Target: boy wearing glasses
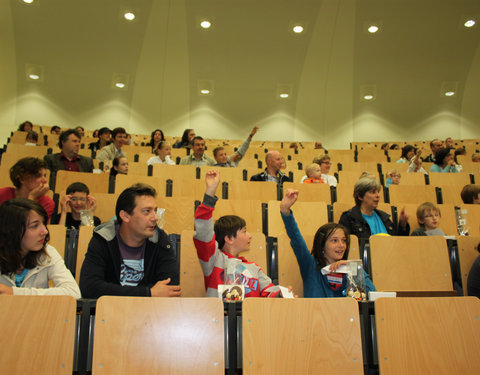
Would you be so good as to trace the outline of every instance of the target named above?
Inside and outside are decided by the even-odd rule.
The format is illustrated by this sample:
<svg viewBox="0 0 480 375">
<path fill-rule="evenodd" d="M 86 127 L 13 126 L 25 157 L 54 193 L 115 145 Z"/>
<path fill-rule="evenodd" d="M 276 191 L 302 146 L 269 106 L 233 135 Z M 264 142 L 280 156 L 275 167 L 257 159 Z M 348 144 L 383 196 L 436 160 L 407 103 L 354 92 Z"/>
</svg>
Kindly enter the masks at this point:
<svg viewBox="0 0 480 375">
<path fill-rule="evenodd" d="M 420 205 L 417 209 L 416 213 L 418 222 L 420 227 L 414 230 L 411 234 L 411 236 L 417 236 L 440 235 L 445 235 L 442 229 L 439 228 L 440 225 L 441 215 L 440 209 L 434 204 L 430 202 L 425 202 Z"/>
<path fill-rule="evenodd" d="M 79 225 L 91 225 L 98 226 L 101 222 L 99 218 L 92 215 L 96 207 L 96 201 L 94 197 L 89 195 L 89 188 L 84 184 L 80 182 L 75 182 L 68 186 L 66 191 L 66 195 L 62 197 L 60 204 L 61 208 L 61 214 L 55 214 L 52 216 L 51 223 L 64 225 L 68 228 L 74 228 L 79 229 Z"/>
</svg>

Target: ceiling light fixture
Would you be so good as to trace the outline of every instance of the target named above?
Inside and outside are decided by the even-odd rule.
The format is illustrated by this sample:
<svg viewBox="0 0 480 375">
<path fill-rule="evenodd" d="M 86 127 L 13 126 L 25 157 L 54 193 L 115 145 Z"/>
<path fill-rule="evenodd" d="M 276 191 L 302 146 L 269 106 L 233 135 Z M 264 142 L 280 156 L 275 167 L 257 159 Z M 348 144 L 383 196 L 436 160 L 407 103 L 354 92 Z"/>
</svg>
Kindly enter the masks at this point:
<svg viewBox="0 0 480 375">
<path fill-rule="evenodd" d="M 379 31 L 379 27 L 375 25 L 372 25 L 368 27 L 368 32 L 373 33 L 377 33 L 375 32 Z"/>
<path fill-rule="evenodd" d="M 304 29 L 301 25 L 297 25 L 293 27 L 293 31 L 296 33 L 302 33 Z"/>
<path fill-rule="evenodd" d="M 288 98 L 289 96 L 289 94 L 285 93 L 281 93 L 280 96 L 280 98 Z"/>
<path fill-rule="evenodd" d="M 205 20 L 201 22 L 200 25 L 202 28 L 207 29 L 211 27 L 211 22 L 207 20 Z"/>
<path fill-rule="evenodd" d="M 470 20 L 467 20 L 464 24 L 465 27 L 469 28 L 473 27 L 476 23 L 476 21 L 472 19 L 468 19 Z"/>
<path fill-rule="evenodd" d="M 366 100 L 372 100 L 373 99 L 373 95 L 365 95 L 363 98 Z"/>
<path fill-rule="evenodd" d="M 117 82 L 116 84 L 115 82 L 115 86 L 118 88 L 124 88 L 125 86 L 125 84 L 121 82 Z"/>
<path fill-rule="evenodd" d="M 135 14 L 131 12 L 127 12 L 124 14 L 124 18 L 130 21 L 134 20 L 135 18 Z"/>
<path fill-rule="evenodd" d="M 206 89 L 202 89 L 200 92 L 202 93 L 200 94 L 206 95 L 210 94 L 210 90 Z"/>
<path fill-rule="evenodd" d="M 31 4 L 35 1 L 33 0 L 23 0 L 24 3 Z"/>
<path fill-rule="evenodd" d="M 41 77 L 37 74 L 29 74 L 29 78 L 33 80 L 37 80 Z"/>
<path fill-rule="evenodd" d="M 453 91 L 447 91 L 446 93 L 445 91 L 445 96 L 450 97 L 455 95 L 455 92 Z"/>
</svg>

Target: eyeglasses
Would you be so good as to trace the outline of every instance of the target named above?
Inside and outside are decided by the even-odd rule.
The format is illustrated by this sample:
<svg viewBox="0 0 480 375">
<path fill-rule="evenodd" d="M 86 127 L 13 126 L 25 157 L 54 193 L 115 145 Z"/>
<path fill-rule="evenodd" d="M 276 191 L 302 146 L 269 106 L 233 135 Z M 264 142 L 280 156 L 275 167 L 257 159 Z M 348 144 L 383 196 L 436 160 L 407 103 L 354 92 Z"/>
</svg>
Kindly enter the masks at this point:
<svg viewBox="0 0 480 375">
<path fill-rule="evenodd" d="M 80 202 L 84 203 L 87 202 L 87 198 L 81 198 L 75 197 L 71 197 L 70 200 L 75 203 L 76 202 Z"/>
</svg>

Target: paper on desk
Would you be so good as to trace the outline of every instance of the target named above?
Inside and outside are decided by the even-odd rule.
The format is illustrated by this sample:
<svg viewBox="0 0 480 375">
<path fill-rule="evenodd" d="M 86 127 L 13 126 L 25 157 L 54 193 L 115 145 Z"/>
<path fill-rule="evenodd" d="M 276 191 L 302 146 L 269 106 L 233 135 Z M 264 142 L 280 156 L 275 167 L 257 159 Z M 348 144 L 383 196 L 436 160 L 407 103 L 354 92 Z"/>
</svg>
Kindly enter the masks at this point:
<svg viewBox="0 0 480 375">
<path fill-rule="evenodd" d="M 289 291 L 288 288 L 281 286 L 279 286 L 281 293 L 283 298 L 294 298 L 293 292 Z"/>
<path fill-rule="evenodd" d="M 359 260 L 350 260 L 344 265 L 339 266 L 335 272 L 336 273 L 343 273 L 347 274 L 348 273 L 352 275 L 352 276 L 356 276 L 357 274 L 357 263 L 362 262 Z M 324 266 L 321 270 L 322 275 L 324 275 L 328 274 L 332 272 L 330 269 L 330 265 Z"/>
</svg>

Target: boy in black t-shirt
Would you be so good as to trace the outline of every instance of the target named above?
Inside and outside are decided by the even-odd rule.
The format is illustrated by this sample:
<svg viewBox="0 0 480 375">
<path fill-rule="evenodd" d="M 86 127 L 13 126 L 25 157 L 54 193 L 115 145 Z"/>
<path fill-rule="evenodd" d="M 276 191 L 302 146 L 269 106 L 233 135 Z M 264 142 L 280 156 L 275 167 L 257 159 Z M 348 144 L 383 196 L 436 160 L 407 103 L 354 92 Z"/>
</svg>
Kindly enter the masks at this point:
<svg viewBox="0 0 480 375">
<path fill-rule="evenodd" d="M 101 222 L 99 218 L 92 215 L 96 207 L 96 201 L 94 197 L 89 195 L 89 188 L 84 184 L 80 182 L 75 182 L 67 187 L 66 194 L 62 199 L 60 203 L 61 207 L 61 214 L 56 214 L 52 215 L 51 223 L 64 225 L 68 228 L 74 228 L 79 229 L 79 225 L 91 225 L 96 226 L 100 224 Z M 70 212 L 68 212 L 68 208 L 70 208 Z"/>
</svg>

